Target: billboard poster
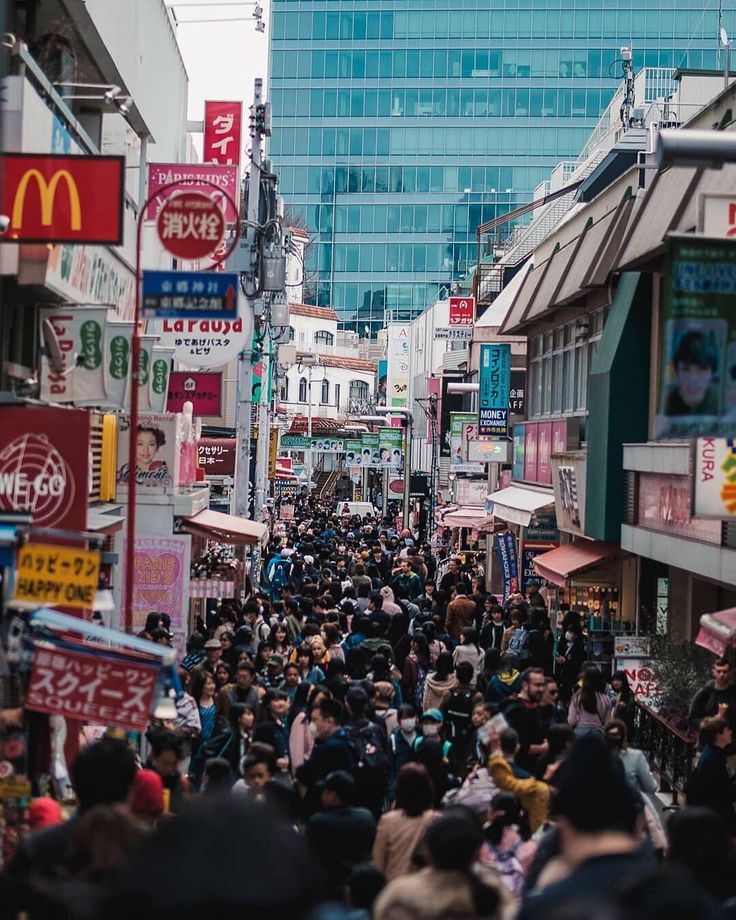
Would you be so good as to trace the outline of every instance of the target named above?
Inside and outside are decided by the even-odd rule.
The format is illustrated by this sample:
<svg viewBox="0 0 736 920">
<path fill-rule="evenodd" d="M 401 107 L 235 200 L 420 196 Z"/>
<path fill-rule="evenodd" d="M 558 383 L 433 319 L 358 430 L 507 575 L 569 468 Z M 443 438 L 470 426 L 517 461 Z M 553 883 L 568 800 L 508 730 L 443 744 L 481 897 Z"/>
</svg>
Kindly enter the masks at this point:
<svg viewBox="0 0 736 920">
<path fill-rule="evenodd" d="M 387 355 L 387 375 L 386 406 L 398 408 L 407 408 L 409 401 L 409 389 L 410 375 L 409 370 L 410 356 L 409 352 L 410 328 L 408 324 L 389 323 L 388 328 Z"/>
<path fill-rule="evenodd" d="M 33 526 L 86 531 L 89 484 L 89 416 L 87 410 L 36 406 L 2 406 L 0 410 L 0 512 L 30 513 Z"/>
<path fill-rule="evenodd" d="M 508 599 L 511 594 L 518 592 L 519 588 L 518 568 L 515 535 L 510 531 L 505 531 L 494 536 L 495 547 L 501 571 L 504 599 Z"/>
<path fill-rule="evenodd" d="M 524 426 L 524 473 L 523 480 L 530 482 L 536 482 L 538 469 L 538 423 L 529 423 Z"/>
<path fill-rule="evenodd" d="M 222 409 L 222 394 L 223 372 L 172 372 L 169 377 L 167 403 L 166 408 L 168 412 L 181 412 L 186 401 L 193 402 L 193 416 L 198 417 L 204 416 L 215 417 L 220 417 Z"/>
<path fill-rule="evenodd" d="M 361 438 L 362 449 L 360 467 L 377 467 L 380 465 L 379 442 L 379 435 L 364 433 Z"/>
<path fill-rule="evenodd" d="M 524 425 L 517 425 L 512 428 L 513 440 L 513 454 L 512 477 L 514 481 L 524 481 L 525 436 Z"/>
<path fill-rule="evenodd" d="M 114 408 L 124 408 L 128 384 L 131 356 L 132 339 L 134 323 L 122 322 L 108 322 L 105 331 L 104 362 L 103 372 L 106 398 L 105 405 Z"/>
<path fill-rule="evenodd" d="M 376 405 L 381 406 L 386 406 L 387 387 L 388 363 L 387 359 L 380 359 L 378 362 L 378 390 L 376 398 Z"/>
<path fill-rule="evenodd" d="M 479 434 L 500 437 L 507 437 L 508 429 L 511 351 L 509 344 L 483 344 L 481 347 L 479 388 Z"/>
<path fill-rule="evenodd" d="M 344 442 L 345 452 L 346 456 L 345 461 L 347 467 L 352 468 L 361 467 L 362 438 L 347 438 Z"/>
<path fill-rule="evenodd" d="M 451 471 L 456 472 L 471 472 L 482 473 L 485 465 L 477 463 L 469 463 L 467 459 L 467 441 L 464 441 L 464 425 L 471 425 L 473 434 L 477 432 L 477 413 L 458 413 L 452 412 L 450 416 L 450 443 Z"/>
<path fill-rule="evenodd" d="M 344 442 L 342 438 L 326 437 L 312 437 L 311 449 L 315 452 L 322 453 L 342 453 L 344 450 Z"/>
<path fill-rule="evenodd" d="M 53 367 L 42 336 L 40 396 L 43 400 L 56 403 L 75 403 L 81 405 L 100 405 L 106 400 L 104 366 L 107 306 L 95 307 L 78 307 L 41 309 L 39 315 L 41 324 L 49 323 L 56 337 L 62 359 L 62 367 Z"/>
<path fill-rule="evenodd" d="M 695 445 L 694 490 L 694 517 L 711 518 L 722 520 L 736 518 L 736 438 L 698 438 Z"/>
<path fill-rule="evenodd" d="M 171 620 L 171 629 L 177 651 L 183 653 L 187 626 L 189 576 L 191 545 L 191 535 L 165 535 L 137 536 L 135 540 L 132 614 L 134 634 L 142 629 L 149 612 L 159 612 L 167 614 Z M 125 609 L 124 577 L 121 581 L 122 603 L 120 609 Z M 127 558 L 124 539 L 123 559 Z"/>
<path fill-rule="evenodd" d="M 199 468 L 203 469 L 206 477 L 223 476 L 234 477 L 235 473 L 237 442 L 236 438 L 200 438 L 197 444 Z"/>
<path fill-rule="evenodd" d="M 538 423 L 537 446 L 537 473 L 536 482 L 544 484 L 552 483 L 551 472 L 552 424 L 551 422 Z"/>
<path fill-rule="evenodd" d="M 736 273 L 734 269 L 736 241 L 688 235 L 668 238 L 668 265 L 665 276 L 661 349 L 662 363 L 657 416 L 655 422 L 655 438 L 662 439 L 705 437 L 727 437 L 733 433 L 736 422 Z"/>
<path fill-rule="evenodd" d="M 207 195 L 218 203 L 228 223 L 233 223 L 238 217 L 226 195 L 237 205 L 239 191 L 238 184 L 238 165 L 192 164 L 148 163 L 148 196 L 153 196 L 146 211 L 146 220 L 151 221 L 156 219 L 166 199 L 181 192 L 199 192 Z M 157 195 L 161 188 L 172 183 L 178 183 L 161 194 Z"/>
<path fill-rule="evenodd" d="M 209 101 L 205 101 L 204 125 L 203 162 L 221 165 L 238 166 L 240 162 L 242 107 L 241 101 Z"/>
<path fill-rule="evenodd" d="M 525 592 L 527 587 L 531 584 L 541 584 L 543 580 L 536 572 L 534 566 L 534 558 L 549 551 L 553 547 L 533 548 L 524 547 L 522 551 L 520 582 L 520 591 Z"/>
<path fill-rule="evenodd" d="M 179 437 L 181 416 L 172 414 L 150 414 L 140 418 L 134 435 L 136 444 L 136 481 L 139 494 L 143 495 L 156 493 L 163 494 L 174 492 L 178 484 L 179 474 Z M 119 418 L 116 478 L 119 493 L 127 493 L 129 474 L 130 417 L 126 415 Z"/>
<path fill-rule="evenodd" d="M 378 434 L 379 442 L 379 459 L 380 466 L 384 468 L 403 469 L 404 463 L 404 453 L 403 449 L 404 437 L 404 433 L 403 429 L 391 427 L 385 427 L 380 429 Z"/>
</svg>

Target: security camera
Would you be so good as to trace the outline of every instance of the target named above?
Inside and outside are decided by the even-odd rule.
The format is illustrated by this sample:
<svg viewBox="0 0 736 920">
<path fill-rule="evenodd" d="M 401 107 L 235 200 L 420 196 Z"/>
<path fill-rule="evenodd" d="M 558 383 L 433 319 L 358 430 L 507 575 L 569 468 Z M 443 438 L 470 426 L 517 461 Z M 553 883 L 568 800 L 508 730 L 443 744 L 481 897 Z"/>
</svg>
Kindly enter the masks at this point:
<svg viewBox="0 0 736 920">
<path fill-rule="evenodd" d="M 0 214 L 0 235 L 4 235 L 9 230 L 10 226 L 10 217 L 5 214 Z"/>
</svg>

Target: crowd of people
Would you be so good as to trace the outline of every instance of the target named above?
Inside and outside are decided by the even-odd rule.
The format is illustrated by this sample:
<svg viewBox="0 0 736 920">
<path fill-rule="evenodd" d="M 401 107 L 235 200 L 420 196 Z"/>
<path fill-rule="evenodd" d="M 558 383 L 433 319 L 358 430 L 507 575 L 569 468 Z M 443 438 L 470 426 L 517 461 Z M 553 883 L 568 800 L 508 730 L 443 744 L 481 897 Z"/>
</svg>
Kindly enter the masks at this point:
<svg viewBox="0 0 736 920">
<path fill-rule="evenodd" d="M 643 753 L 631 745 L 636 705 L 624 671 L 608 676 L 588 658 L 582 618 L 564 604 L 550 612 L 543 584 L 504 600 L 485 593 L 483 571 L 469 562 L 437 553 L 381 519 L 351 517 L 311 504 L 269 548 L 263 579 L 244 602 L 223 601 L 198 622 L 179 670 L 176 718 L 153 722 L 139 750 L 111 732 L 79 753 L 72 771 L 79 807 L 72 821 L 51 809 L 45 827 L 26 838 L 0 881 L 0 902 L 34 917 L 136 916 L 185 919 L 220 910 L 249 916 L 371 920 L 624 918 L 730 917 L 736 888 L 733 859 L 734 799 L 726 758 L 736 708 L 728 661 L 716 662 L 713 687 L 706 687 L 693 704 L 704 749 L 687 793 L 692 804 L 664 820 L 656 782 Z M 167 641 L 166 619 L 152 613 L 143 634 L 155 641 Z"/>
</svg>

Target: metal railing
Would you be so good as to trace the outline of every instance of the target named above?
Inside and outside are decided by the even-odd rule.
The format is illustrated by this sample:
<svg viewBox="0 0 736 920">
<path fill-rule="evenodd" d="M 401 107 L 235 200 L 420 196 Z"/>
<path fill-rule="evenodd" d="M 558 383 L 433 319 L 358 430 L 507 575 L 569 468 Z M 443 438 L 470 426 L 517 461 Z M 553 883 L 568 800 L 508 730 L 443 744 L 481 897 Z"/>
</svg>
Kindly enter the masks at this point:
<svg viewBox="0 0 736 920">
<path fill-rule="evenodd" d="M 695 741 L 676 729 L 646 704 L 637 701 L 634 716 L 634 734 L 632 745 L 642 750 L 647 758 L 652 771 L 659 776 L 663 791 L 671 793 L 675 804 L 678 802 L 678 796 L 684 796 L 685 788 L 693 770 L 695 755 Z"/>
</svg>

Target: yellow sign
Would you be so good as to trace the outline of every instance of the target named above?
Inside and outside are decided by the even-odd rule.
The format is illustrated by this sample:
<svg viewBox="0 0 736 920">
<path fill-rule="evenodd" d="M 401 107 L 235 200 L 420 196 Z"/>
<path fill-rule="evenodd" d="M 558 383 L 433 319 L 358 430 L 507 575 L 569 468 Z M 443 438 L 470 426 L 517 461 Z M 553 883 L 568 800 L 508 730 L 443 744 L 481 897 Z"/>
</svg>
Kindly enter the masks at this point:
<svg viewBox="0 0 736 920">
<path fill-rule="evenodd" d="M 278 442 L 279 432 L 276 428 L 270 430 L 269 449 L 269 455 L 268 478 L 272 480 L 275 478 L 276 472 L 276 464 L 278 449 Z"/>
<path fill-rule="evenodd" d="M 14 594 L 14 600 L 44 605 L 59 605 L 81 608 L 92 608 L 97 590 L 99 578 L 100 556 L 98 552 L 61 546 L 30 543 L 18 549 Z"/>
<path fill-rule="evenodd" d="M 81 207 L 78 189 L 74 179 L 68 171 L 64 169 L 56 171 L 48 184 L 39 169 L 32 168 L 23 175 L 18 185 L 14 200 L 11 219 L 11 229 L 21 229 L 23 225 L 23 215 L 27 190 L 32 180 L 36 182 L 41 203 L 41 226 L 51 226 L 53 217 L 53 206 L 59 183 L 64 180 L 69 198 L 71 218 L 70 222 L 71 230 L 78 232 L 81 228 Z"/>
</svg>

